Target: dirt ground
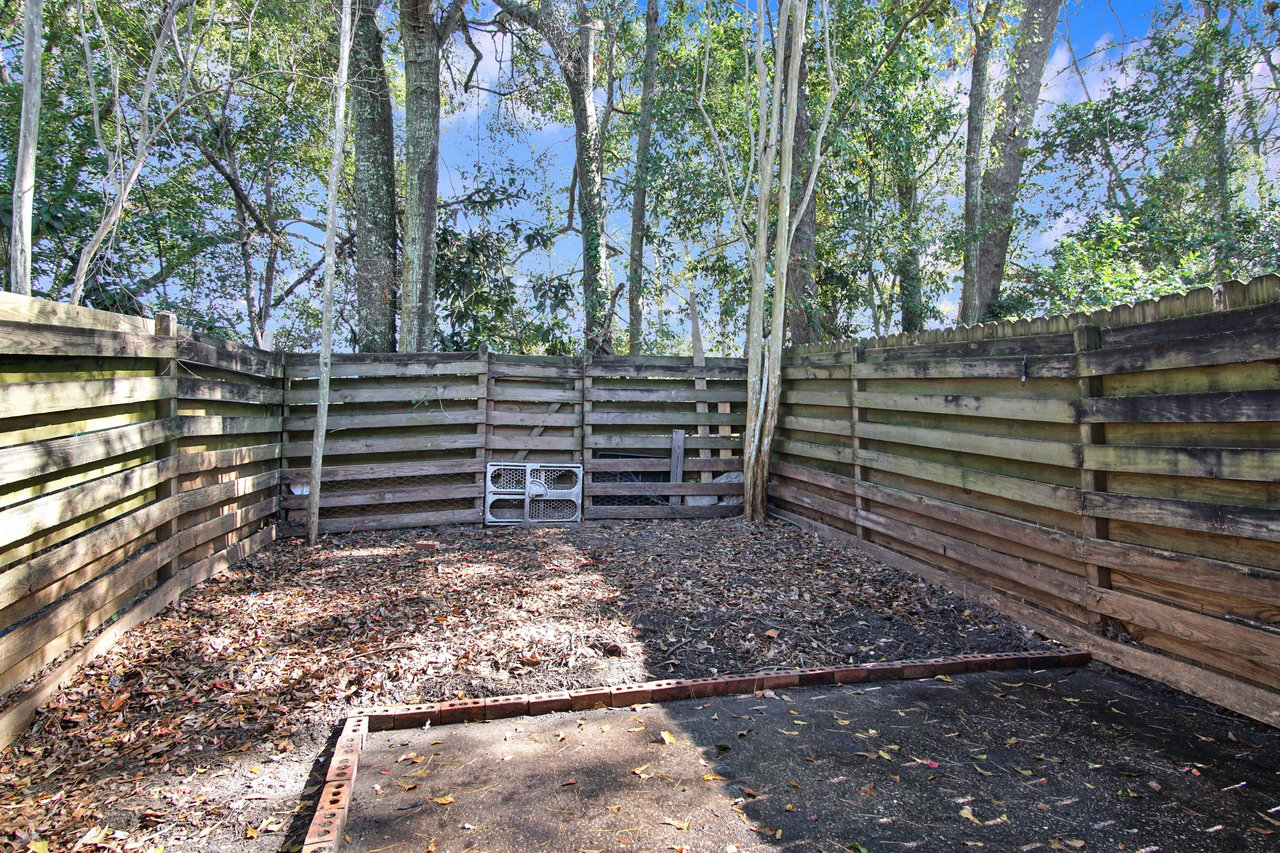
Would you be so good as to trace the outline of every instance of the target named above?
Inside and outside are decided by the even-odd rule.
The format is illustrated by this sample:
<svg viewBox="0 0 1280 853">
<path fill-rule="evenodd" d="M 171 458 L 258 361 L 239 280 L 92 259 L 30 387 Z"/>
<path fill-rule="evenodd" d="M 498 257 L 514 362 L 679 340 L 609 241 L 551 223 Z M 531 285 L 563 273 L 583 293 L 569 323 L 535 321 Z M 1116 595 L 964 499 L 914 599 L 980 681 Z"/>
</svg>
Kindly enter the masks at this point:
<svg viewBox="0 0 1280 853">
<path fill-rule="evenodd" d="M 312 548 L 292 539 L 265 550 L 132 632 L 41 712 L 29 734 L 0 754 L 0 842 L 19 850 L 125 850 L 292 849 L 305 829 L 317 788 L 315 775 L 340 719 L 353 707 L 760 669 L 1044 647 L 1044 640 L 997 614 L 781 522 L 752 526 L 737 521 L 588 523 L 574 528 L 464 528 L 333 537 Z"/>
<path fill-rule="evenodd" d="M 591 851 L 685 851 L 691 853 L 794 851 L 1136 851 L 1172 853 L 1273 850 L 1280 821 L 1280 732 L 1226 719 L 1203 708 L 1176 706 L 1167 690 L 1095 669 L 970 674 L 947 679 L 839 687 L 827 686 L 732 697 L 371 734 L 362 755 L 347 832 L 352 853 Z"/>
</svg>

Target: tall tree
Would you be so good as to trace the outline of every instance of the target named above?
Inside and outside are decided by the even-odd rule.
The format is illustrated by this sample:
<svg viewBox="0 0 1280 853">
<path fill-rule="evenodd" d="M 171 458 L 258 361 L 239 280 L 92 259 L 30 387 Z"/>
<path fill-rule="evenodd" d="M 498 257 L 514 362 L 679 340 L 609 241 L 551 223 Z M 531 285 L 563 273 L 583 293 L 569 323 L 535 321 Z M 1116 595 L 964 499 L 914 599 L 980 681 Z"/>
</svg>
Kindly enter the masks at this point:
<svg viewBox="0 0 1280 853">
<path fill-rule="evenodd" d="M 399 348 L 402 352 L 434 349 L 436 334 L 435 284 L 437 247 L 442 50 L 464 21 L 463 0 L 450 0 L 445 8 L 439 9 L 436 0 L 403 0 L 400 12 L 405 71 L 406 172 L 404 253 L 401 286 Z"/>
<path fill-rule="evenodd" d="M 386 71 L 382 33 L 377 20 L 378 0 L 355 0 L 350 90 L 351 104 L 351 130 L 354 144 L 353 195 L 356 229 L 355 253 L 356 345 L 361 352 L 390 352 L 395 350 L 395 302 L 398 282 L 397 239 L 396 176 L 391 97 Z"/>
<path fill-rule="evenodd" d="M 969 10 L 970 25 L 973 31 L 973 59 L 971 68 L 964 169 L 963 250 L 963 282 L 959 321 L 963 323 L 975 323 L 980 315 L 976 309 L 979 246 L 981 242 L 983 200 L 982 193 L 984 136 L 989 95 L 988 88 L 988 70 L 1003 0 L 987 0 L 980 16 L 975 16 L 976 10 L 971 2 Z"/>
<path fill-rule="evenodd" d="M 797 345 L 813 342 L 831 334 L 833 321 L 819 301 L 815 276 L 817 261 L 817 193 L 804 194 L 802 184 L 793 192 L 791 217 L 795 222 L 795 232 L 787 262 L 787 321 L 790 344 Z M 808 174 L 813 137 L 812 120 L 809 104 L 808 59 L 802 54 L 800 58 L 797 98 L 794 107 L 796 115 L 793 174 L 793 180 L 803 182 Z"/>
<path fill-rule="evenodd" d="M 1028 0 L 1019 24 L 1014 54 L 1003 92 L 1001 113 L 993 134 L 991 159 L 982 181 L 982 241 L 977 260 L 977 274 L 968 316 L 971 322 L 985 319 L 1000 290 L 1013 226 L 1013 214 L 1028 148 L 1028 142 L 1038 105 L 1043 76 L 1063 0 Z"/>
<path fill-rule="evenodd" d="M 602 22 L 591 14 L 584 0 L 571 7 L 569 0 L 548 0 L 536 6 L 510 0 L 496 0 L 499 7 L 515 21 L 537 33 L 550 49 L 555 58 L 566 86 L 574 122 L 575 169 L 582 249 L 582 286 L 584 310 L 584 337 L 589 353 L 609 350 L 610 320 L 607 314 L 609 288 L 605 233 L 603 122 L 595 102 L 597 51 L 597 36 L 603 27 Z"/>
<path fill-rule="evenodd" d="M 307 534 L 309 544 L 314 545 L 318 539 L 321 483 L 329 401 L 333 327 L 334 289 L 336 275 L 338 194 L 345 156 L 347 129 L 347 112 L 346 107 L 353 25 L 352 16 L 352 0 L 341 0 L 338 42 L 338 63 L 334 84 L 332 146 L 327 185 L 322 297 L 321 348 L 319 362 L 318 400 L 313 435 L 307 507 Z"/>
<path fill-rule="evenodd" d="M 32 218 L 35 189 L 35 164 L 39 131 L 39 116 L 42 96 L 43 0 L 26 0 L 24 14 L 22 103 L 13 187 L 10 256 L 10 288 L 13 293 L 31 295 Z"/>
<path fill-rule="evenodd" d="M 653 127 L 653 102 L 656 73 L 658 42 L 658 0 L 647 0 L 645 20 L 645 51 L 642 72 L 641 106 L 637 133 L 636 160 L 631 217 L 630 249 L 627 286 L 628 290 L 629 354 L 636 357 L 641 353 L 642 323 L 642 302 L 641 297 L 645 240 L 646 202 L 649 179 L 650 140 Z"/>
<path fill-rule="evenodd" d="M 925 312 L 920 244 L 919 181 L 912 162 L 908 161 L 896 177 L 896 190 L 900 214 L 903 225 L 898 252 L 897 274 L 899 287 L 901 330 L 905 332 L 918 332 L 923 329 Z"/>
</svg>

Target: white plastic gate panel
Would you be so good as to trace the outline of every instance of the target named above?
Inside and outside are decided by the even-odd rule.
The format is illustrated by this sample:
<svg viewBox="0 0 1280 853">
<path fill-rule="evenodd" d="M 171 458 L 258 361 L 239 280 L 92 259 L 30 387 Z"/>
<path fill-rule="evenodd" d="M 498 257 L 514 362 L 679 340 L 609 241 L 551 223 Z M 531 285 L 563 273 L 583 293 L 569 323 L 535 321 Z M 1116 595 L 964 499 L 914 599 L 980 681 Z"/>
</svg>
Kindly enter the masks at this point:
<svg viewBox="0 0 1280 853">
<path fill-rule="evenodd" d="M 581 465 L 563 464 L 498 462 L 488 464 L 486 481 L 485 524 L 525 524 L 551 522 L 577 522 L 581 520 L 582 491 L 583 478 Z"/>
</svg>

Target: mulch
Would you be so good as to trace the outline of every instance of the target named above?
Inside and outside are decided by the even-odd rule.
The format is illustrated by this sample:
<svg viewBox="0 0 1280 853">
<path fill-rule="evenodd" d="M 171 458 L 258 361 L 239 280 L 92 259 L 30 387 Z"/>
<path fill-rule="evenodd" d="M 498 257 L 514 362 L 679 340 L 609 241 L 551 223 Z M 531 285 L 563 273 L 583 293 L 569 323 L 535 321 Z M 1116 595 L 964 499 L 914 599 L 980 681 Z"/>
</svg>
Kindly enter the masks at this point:
<svg viewBox="0 0 1280 853">
<path fill-rule="evenodd" d="M 298 539 L 279 542 L 188 595 L 93 663 L 40 714 L 30 732 L 0 755 L 0 844 L 15 850 L 201 850 L 230 845 L 241 851 L 290 849 L 305 827 L 316 789 L 313 769 L 349 708 L 572 688 L 647 679 L 955 654 L 1045 648 L 1049 643 L 997 613 L 782 522 L 754 525 L 733 519 L 692 522 L 597 522 L 569 528 L 450 528 L 329 537 L 312 549 Z"/>
</svg>

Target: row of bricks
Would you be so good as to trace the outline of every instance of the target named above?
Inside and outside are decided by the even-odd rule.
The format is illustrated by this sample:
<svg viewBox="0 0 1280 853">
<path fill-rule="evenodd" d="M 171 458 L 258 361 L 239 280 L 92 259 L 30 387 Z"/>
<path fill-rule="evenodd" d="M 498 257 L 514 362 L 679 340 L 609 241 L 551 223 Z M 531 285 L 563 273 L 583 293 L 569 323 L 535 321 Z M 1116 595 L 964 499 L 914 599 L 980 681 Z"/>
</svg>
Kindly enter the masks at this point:
<svg viewBox="0 0 1280 853">
<path fill-rule="evenodd" d="M 930 678 L 938 675 L 1020 668 L 1041 668 L 1085 665 L 1090 659 L 1090 653 L 1080 648 L 1048 653 L 1007 653 L 962 655 L 944 658 L 824 667 L 686 680 L 667 680 L 548 693 L 458 700 L 443 703 L 362 709 L 355 713 L 367 719 L 369 730 L 375 731 L 501 719 L 515 716 L 589 710 L 598 707 L 625 707 L 637 704 L 712 697 L 819 684 L 847 684 L 881 680 Z"/>
<path fill-rule="evenodd" d="M 359 754 L 364 745 L 370 722 L 368 716 L 354 715 L 347 719 L 337 741 L 317 803 L 317 809 L 304 840 L 301 853 L 337 853 L 350 804 L 351 792 L 355 783 Z"/>
</svg>

